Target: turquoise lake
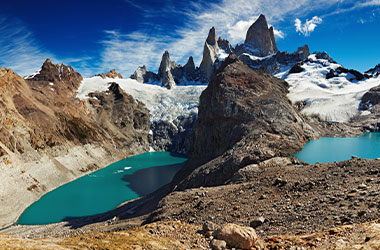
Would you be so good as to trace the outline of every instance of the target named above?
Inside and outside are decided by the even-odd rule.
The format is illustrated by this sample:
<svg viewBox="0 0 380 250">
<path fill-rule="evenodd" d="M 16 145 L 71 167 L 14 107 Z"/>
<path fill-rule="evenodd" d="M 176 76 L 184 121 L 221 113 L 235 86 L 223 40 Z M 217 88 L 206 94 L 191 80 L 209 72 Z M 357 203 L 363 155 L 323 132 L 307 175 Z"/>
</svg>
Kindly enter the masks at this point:
<svg viewBox="0 0 380 250">
<path fill-rule="evenodd" d="M 150 152 L 124 159 L 107 167 L 82 177 L 58 188 L 46 194 L 39 200 L 26 209 L 19 219 L 18 223 L 22 225 L 33 225 L 54 223 L 63 221 L 68 218 L 93 215 L 106 212 L 115 208 L 121 203 L 128 200 L 134 199 L 152 192 L 171 181 L 174 176 L 182 166 L 181 164 L 188 160 L 185 158 L 172 156 L 169 152 Z"/>
<path fill-rule="evenodd" d="M 359 137 L 325 137 L 315 140 L 313 140 L 307 143 L 302 150 L 294 155 L 299 159 L 310 164 L 318 163 L 323 163 L 346 160 L 351 159 L 352 156 L 356 156 L 360 158 L 373 159 L 380 158 L 380 132 L 372 132 L 370 133 L 365 133 Z"/>
</svg>

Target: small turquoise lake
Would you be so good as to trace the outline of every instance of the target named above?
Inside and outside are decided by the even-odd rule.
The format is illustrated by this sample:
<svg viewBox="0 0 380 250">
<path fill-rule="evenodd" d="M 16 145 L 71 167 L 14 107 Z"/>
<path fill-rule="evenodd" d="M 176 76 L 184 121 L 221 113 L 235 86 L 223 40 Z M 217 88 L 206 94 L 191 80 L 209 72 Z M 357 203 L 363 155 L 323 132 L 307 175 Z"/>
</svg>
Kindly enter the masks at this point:
<svg viewBox="0 0 380 250">
<path fill-rule="evenodd" d="M 380 132 L 372 132 L 370 133 L 365 133 L 359 137 L 325 137 L 315 140 L 310 141 L 306 144 L 302 150 L 294 155 L 299 159 L 310 164 L 314 164 L 318 162 L 323 163 L 346 160 L 351 159 L 352 156 L 356 156 L 360 158 L 371 159 L 380 158 Z"/>
<path fill-rule="evenodd" d="M 182 157 L 177 157 L 172 155 L 168 152 L 150 152 L 124 159 L 109 166 L 75 180 L 56 189 L 46 194 L 39 200 L 31 205 L 20 217 L 18 223 L 22 225 L 33 225 L 54 223 L 63 221 L 68 218 L 88 216 L 106 212 L 115 208 L 122 202 L 140 197 L 150 193 L 171 181 L 174 176 L 179 170 L 187 159 Z"/>
</svg>

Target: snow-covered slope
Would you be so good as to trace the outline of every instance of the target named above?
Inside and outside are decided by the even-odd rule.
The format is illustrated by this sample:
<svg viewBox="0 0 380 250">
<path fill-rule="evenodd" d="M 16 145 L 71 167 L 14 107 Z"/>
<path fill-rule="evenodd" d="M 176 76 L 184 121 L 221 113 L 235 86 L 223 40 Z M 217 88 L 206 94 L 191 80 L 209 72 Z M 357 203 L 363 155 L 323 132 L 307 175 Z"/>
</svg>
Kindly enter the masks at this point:
<svg viewBox="0 0 380 250">
<path fill-rule="evenodd" d="M 326 75 L 331 69 L 335 70 L 342 65 L 323 59 L 317 59 L 313 53 L 302 66 L 303 70 L 301 73 L 289 74 L 282 75 L 278 73 L 277 77 L 281 77 L 287 81 L 290 85 L 288 97 L 293 103 L 300 101 L 306 101 L 307 105 L 302 111 L 307 114 L 317 114 L 324 119 L 332 121 L 345 122 L 358 113 L 358 109 L 361 97 L 371 88 L 380 84 L 380 78 L 372 78 L 360 81 L 350 81 L 354 76 L 349 73 L 342 73 L 337 77 L 326 79 Z"/>
<path fill-rule="evenodd" d="M 177 86 L 170 90 L 156 85 L 140 83 L 132 79 L 118 79 L 106 78 L 104 79 L 99 76 L 95 76 L 90 78 L 84 78 L 78 90 L 78 97 L 81 99 L 85 99 L 90 92 L 101 91 L 107 90 L 110 82 L 117 82 L 125 92 L 131 95 L 136 99 L 144 103 L 150 111 L 151 117 L 151 121 L 155 121 L 164 120 L 171 121 L 180 116 L 187 116 L 193 113 L 198 113 L 199 98 L 200 94 L 208 85 L 199 85 Z"/>
</svg>

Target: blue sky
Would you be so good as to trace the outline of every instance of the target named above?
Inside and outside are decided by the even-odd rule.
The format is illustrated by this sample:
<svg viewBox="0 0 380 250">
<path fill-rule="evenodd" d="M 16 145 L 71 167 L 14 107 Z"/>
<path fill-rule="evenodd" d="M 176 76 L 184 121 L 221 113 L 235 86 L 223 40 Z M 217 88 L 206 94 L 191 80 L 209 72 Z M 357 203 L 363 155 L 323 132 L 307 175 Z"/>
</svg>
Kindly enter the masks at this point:
<svg viewBox="0 0 380 250">
<path fill-rule="evenodd" d="M 304 0 L 233 0 L 191 1 L 169 0 L 155 1 L 112 0 L 102 1 L 98 0 L 64 1 L 40 0 L 13 0 L 2 3 L 0 11 L 0 66 L 12 68 L 21 75 L 26 75 L 38 70 L 45 59 L 49 57 L 56 63 L 63 63 L 71 65 L 78 71 L 86 76 L 104 72 L 114 68 L 125 76 L 129 76 L 137 66 L 144 64 L 153 71 L 157 71 L 162 53 L 166 50 L 170 51 L 171 58 L 181 64 L 185 63 L 190 55 L 194 56 L 196 64 L 200 63 L 204 42 L 210 27 L 215 26 L 218 36 L 227 39 L 234 45 L 243 41 L 249 25 L 262 13 L 267 17 L 269 24 L 275 27 L 277 45 L 281 51 L 293 52 L 298 47 L 307 43 L 312 51 L 327 51 L 334 59 L 348 68 L 353 68 L 364 71 L 380 63 L 380 0 L 322 0 L 318 1 Z"/>
</svg>

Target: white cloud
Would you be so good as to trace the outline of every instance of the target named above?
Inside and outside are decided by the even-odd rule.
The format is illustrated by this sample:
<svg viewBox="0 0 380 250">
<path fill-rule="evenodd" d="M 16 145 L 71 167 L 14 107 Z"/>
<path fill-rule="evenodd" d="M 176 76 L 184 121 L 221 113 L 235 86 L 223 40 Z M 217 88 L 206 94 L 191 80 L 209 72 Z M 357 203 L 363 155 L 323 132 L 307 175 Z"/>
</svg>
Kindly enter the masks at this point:
<svg viewBox="0 0 380 250">
<path fill-rule="evenodd" d="M 314 31 L 317 26 L 317 24 L 321 24 L 322 23 L 322 19 L 319 17 L 315 16 L 310 20 L 307 19 L 303 25 L 301 20 L 297 18 L 295 19 L 295 23 L 296 31 L 304 35 L 304 36 L 308 36 Z"/>
<path fill-rule="evenodd" d="M 16 20 L 11 20 L 3 16 L 0 16 L 0 66 L 4 66 L 8 68 L 12 68 L 14 71 L 22 76 L 32 73 L 39 69 L 46 58 L 55 59 L 53 55 L 47 52 L 37 44 L 31 32 L 28 31 L 22 24 L 22 23 Z"/>
</svg>

